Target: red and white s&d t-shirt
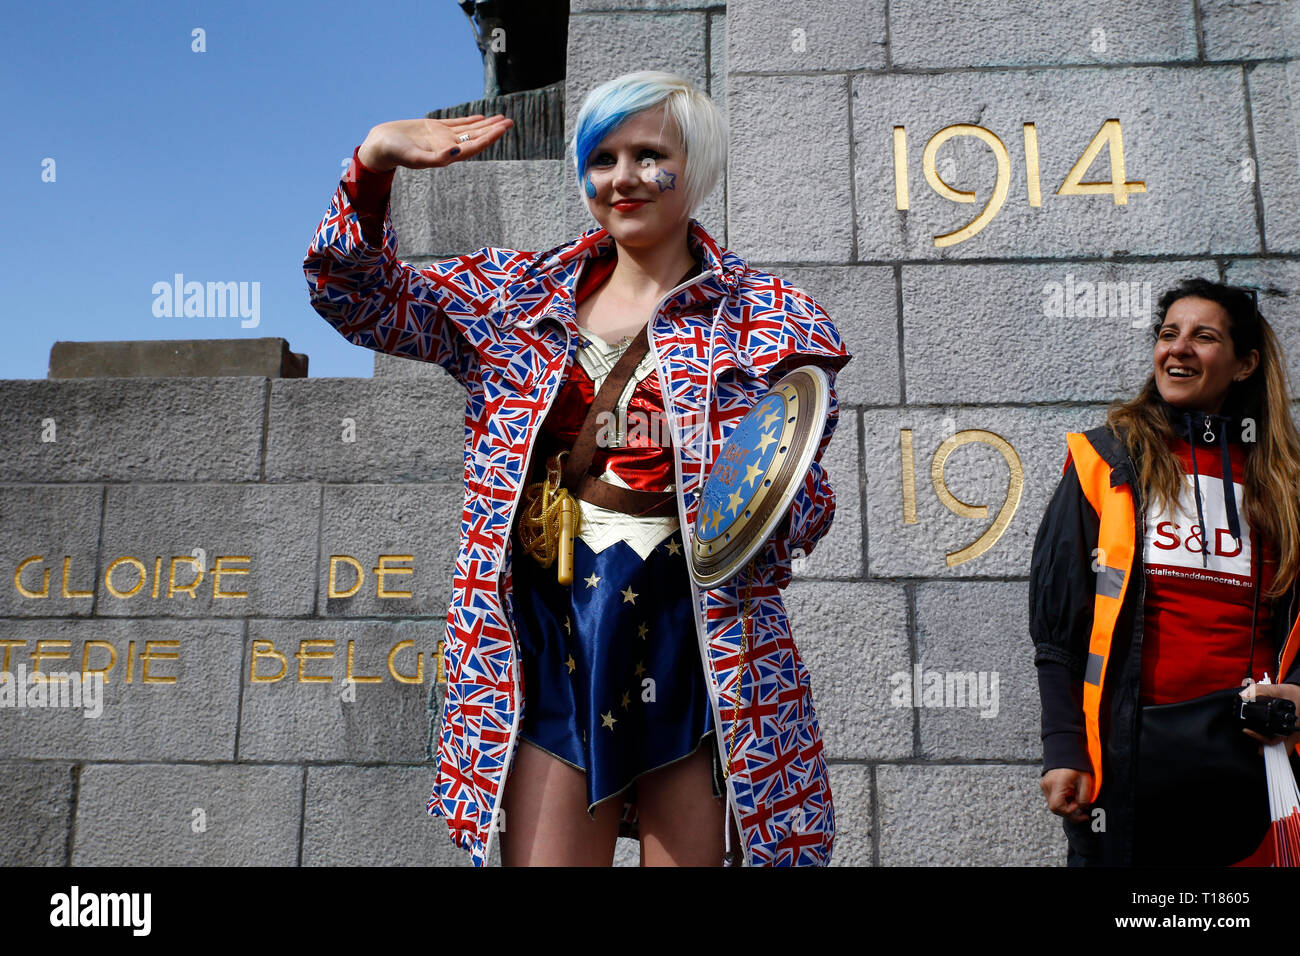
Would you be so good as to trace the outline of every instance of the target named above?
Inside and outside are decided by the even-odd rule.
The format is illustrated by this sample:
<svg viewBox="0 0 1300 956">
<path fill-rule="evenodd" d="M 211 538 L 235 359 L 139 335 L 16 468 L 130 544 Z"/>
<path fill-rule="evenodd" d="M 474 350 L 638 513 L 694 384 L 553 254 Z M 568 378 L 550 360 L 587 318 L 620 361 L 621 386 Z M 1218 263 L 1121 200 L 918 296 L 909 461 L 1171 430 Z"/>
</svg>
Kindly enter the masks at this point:
<svg viewBox="0 0 1300 956">
<path fill-rule="evenodd" d="M 1177 436 L 1169 446 L 1182 462 L 1186 474 L 1178 507 L 1162 510 L 1153 498 L 1147 504 L 1144 557 L 1147 590 L 1142 655 L 1142 704 L 1162 704 L 1186 700 L 1242 683 L 1251 654 L 1250 628 L 1256 578 L 1261 588 L 1251 675 L 1258 681 L 1268 669 L 1275 651 L 1266 638 L 1271 606 L 1262 596 L 1276 573 L 1276 548 L 1249 523 L 1243 500 L 1246 454 L 1243 444 L 1228 442 L 1231 472 L 1225 482 L 1220 445 L 1197 444 L 1194 476 L 1190 443 Z M 1226 495 L 1234 495 L 1241 535 L 1239 540 L 1231 534 Z M 1199 485 L 1204 528 L 1199 520 L 1193 484 Z"/>
</svg>

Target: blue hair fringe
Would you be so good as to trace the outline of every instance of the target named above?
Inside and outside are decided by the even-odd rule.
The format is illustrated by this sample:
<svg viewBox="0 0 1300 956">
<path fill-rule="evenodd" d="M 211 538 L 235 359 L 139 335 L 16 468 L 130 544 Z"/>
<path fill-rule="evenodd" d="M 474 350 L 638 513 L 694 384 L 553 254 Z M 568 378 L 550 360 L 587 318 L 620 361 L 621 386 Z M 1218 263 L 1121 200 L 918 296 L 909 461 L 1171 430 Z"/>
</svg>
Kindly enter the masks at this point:
<svg viewBox="0 0 1300 956">
<path fill-rule="evenodd" d="M 590 155 L 605 137 L 633 115 L 660 103 L 667 99 L 663 88 L 644 82 L 630 85 L 593 104 L 593 108 L 581 121 L 575 133 L 575 147 L 578 182 L 582 183 L 588 171 Z"/>
</svg>

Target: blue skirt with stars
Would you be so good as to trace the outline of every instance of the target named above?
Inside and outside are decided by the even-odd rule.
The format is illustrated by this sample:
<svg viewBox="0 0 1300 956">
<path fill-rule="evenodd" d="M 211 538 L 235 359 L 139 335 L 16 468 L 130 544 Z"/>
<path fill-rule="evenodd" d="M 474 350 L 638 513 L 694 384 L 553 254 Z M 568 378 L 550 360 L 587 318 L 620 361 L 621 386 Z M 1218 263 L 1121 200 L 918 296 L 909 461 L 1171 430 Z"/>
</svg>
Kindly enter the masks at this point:
<svg viewBox="0 0 1300 956">
<path fill-rule="evenodd" d="M 620 794 L 634 802 L 636 777 L 689 756 L 702 744 L 713 754 L 713 793 L 721 796 L 720 760 L 711 739 L 715 726 L 697 641 L 684 548 L 679 530 L 655 547 L 645 561 L 624 541 L 616 541 L 596 554 L 580 537 L 574 541 L 574 581 L 569 587 L 558 584 L 555 567 L 544 569 L 520 551 L 514 567 L 514 610 L 523 663 L 524 697 L 520 737 L 586 774 L 588 813 L 600 802 Z"/>
</svg>

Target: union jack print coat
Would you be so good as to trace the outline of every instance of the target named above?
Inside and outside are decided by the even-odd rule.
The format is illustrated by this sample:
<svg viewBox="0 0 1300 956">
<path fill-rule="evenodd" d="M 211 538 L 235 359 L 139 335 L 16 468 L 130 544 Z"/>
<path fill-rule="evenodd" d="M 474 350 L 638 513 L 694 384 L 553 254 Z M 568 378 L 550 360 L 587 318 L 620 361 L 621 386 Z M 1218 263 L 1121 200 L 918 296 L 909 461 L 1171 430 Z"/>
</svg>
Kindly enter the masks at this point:
<svg viewBox="0 0 1300 956">
<path fill-rule="evenodd" d="M 466 494 L 445 644 L 446 686 L 433 789 L 426 810 L 446 819 L 452 841 L 484 866 L 501 823 L 501 796 L 517 741 L 525 695 L 512 619 L 512 526 L 535 439 L 579 342 L 573 292 L 588 260 L 613 251 L 614 239 L 601 227 L 543 253 L 488 247 L 418 269 L 399 260 L 391 216 L 385 212 L 382 247 L 368 244 L 343 182 L 311 242 L 304 265 L 313 307 L 350 342 L 374 350 L 438 363 L 467 389 L 464 440 Z M 751 636 L 740 675 L 741 587 L 736 581 L 704 591 L 695 586 L 697 635 L 724 767 L 740 700 L 727 795 L 748 865 L 827 865 L 835 832 L 832 799 L 808 672 L 794 644 L 780 590 L 791 581 L 791 557 L 808 553 L 831 525 L 835 498 L 820 461 L 839 416 L 833 387 L 830 414 L 814 463 L 791 507 L 785 532 L 771 539 L 753 563 Z M 810 296 L 721 248 L 693 218 L 687 240 L 704 271 L 661 298 L 648 330 L 673 438 L 681 528 L 693 529 L 702 484 L 715 457 L 740 419 L 790 367 L 816 362 L 833 375 L 849 358 L 833 321 Z"/>
</svg>

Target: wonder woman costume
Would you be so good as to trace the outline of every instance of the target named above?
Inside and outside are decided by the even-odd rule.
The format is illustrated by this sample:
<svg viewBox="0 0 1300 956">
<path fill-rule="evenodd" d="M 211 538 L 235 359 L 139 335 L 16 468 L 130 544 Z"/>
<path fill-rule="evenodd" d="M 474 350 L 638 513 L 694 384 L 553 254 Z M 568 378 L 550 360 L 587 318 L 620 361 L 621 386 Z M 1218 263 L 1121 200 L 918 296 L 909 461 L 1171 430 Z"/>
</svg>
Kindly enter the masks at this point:
<svg viewBox="0 0 1300 956">
<path fill-rule="evenodd" d="M 555 473 L 557 456 L 575 451 L 597 394 L 615 369 L 625 376 L 613 414 L 598 416 L 599 430 L 578 492 L 581 517 L 573 546 L 572 584 L 560 584 L 555 567 L 541 567 L 515 539 L 513 614 L 522 656 L 524 699 L 520 737 L 586 774 L 588 814 L 601 802 L 620 794 L 634 806 L 638 776 L 689 756 L 716 731 L 697 643 L 686 559 L 675 502 L 673 454 L 654 355 L 647 352 L 633 368 L 619 361 L 636 343 L 636 337 L 614 346 L 580 328 L 579 349 L 537 438 L 530 482 L 542 482 Z M 616 263 L 611 255 L 590 262 L 574 294 L 580 303 L 608 278 Z M 716 747 L 712 746 L 715 796 L 721 796 L 723 787 Z M 699 273 L 699 264 L 682 281 Z"/>
</svg>

